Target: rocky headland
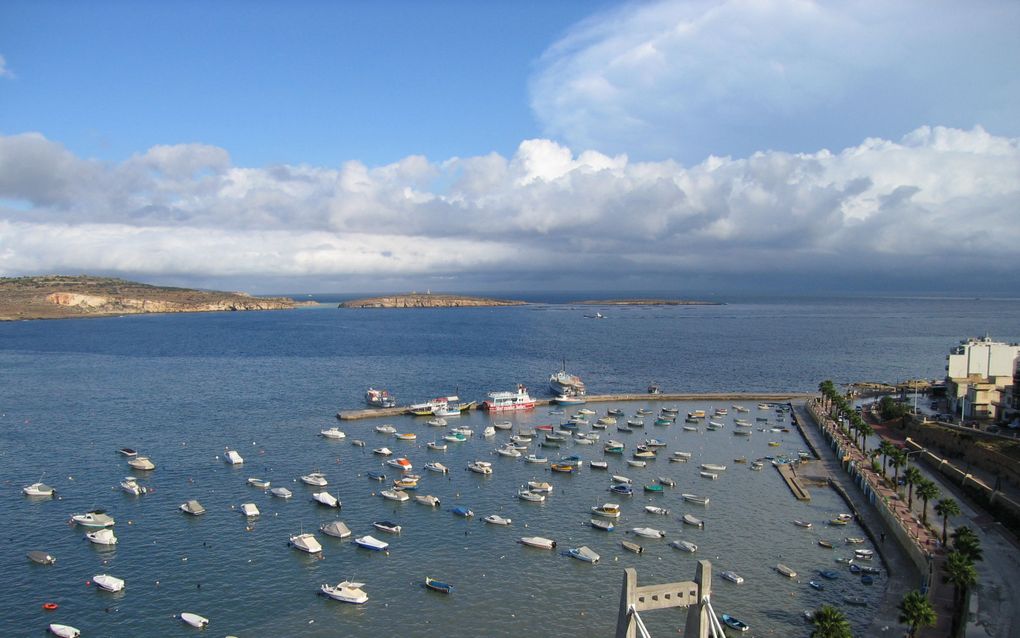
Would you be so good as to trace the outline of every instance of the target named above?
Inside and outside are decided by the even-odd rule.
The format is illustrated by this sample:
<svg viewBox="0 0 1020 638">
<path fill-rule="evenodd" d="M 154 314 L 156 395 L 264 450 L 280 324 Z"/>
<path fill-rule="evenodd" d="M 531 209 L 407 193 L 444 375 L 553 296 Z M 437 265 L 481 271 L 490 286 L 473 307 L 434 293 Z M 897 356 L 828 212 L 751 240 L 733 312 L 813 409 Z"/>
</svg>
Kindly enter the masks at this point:
<svg viewBox="0 0 1020 638">
<path fill-rule="evenodd" d="M 303 304 L 289 298 L 279 297 L 255 297 L 245 293 L 209 291 L 157 286 L 104 277 L 54 275 L 11 278 L 0 278 L 0 320 L 48 319 L 150 313 L 205 312 L 291 309 Z"/>
<path fill-rule="evenodd" d="M 524 306 L 526 302 L 515 300 L 505 300 L 459 295 L 423 293 L 412 293 L 408 294 L 384 296 L 346 301 L 339 304 L 339 308 L 440 308 L 463 307 Z"/>
</svg>

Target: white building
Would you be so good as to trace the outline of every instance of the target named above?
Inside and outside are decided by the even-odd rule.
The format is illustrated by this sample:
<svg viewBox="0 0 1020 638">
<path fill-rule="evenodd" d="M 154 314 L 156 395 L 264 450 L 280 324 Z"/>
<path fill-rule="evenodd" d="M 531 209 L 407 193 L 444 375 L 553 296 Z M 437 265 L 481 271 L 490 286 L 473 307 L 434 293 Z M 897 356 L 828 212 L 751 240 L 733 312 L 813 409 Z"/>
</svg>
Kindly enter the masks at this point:
<svg viewBox="0 0 1020 638">
<path fill-rule="evenodd" d="M 1010 344 L 992 341 L 988 336 L 981 339 L 968 339 L 953 349 L 947 357 L 946 389 L 950 408 L 953 413 L 964 418 L 1001 418 L 1006 404 L 1013 391 L 1014 376 L 1020 357 L 1020 344 Z"/>
</svg>

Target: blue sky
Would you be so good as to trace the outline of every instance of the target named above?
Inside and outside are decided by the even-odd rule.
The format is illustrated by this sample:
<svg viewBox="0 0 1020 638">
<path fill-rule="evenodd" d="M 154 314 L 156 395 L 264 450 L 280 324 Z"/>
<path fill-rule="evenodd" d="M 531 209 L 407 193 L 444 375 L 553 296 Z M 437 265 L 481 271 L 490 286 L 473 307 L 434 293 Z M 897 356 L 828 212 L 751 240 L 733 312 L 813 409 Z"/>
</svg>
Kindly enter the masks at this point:
<svg viewBox="0 0 1020 638">
<path fill-rule="evenodd" d="M 1020 37 L 1020 2 L 733 0 L 661 0 L 638 2 L 8 2 L 0 4 L 0 276 L 58 272 L 110 274 L 146 281 L 253 291 L 547 290 L 800 291 L 826 289 L 1019 293 L 1013 266 L 1020 252 Z"/>
</svg>

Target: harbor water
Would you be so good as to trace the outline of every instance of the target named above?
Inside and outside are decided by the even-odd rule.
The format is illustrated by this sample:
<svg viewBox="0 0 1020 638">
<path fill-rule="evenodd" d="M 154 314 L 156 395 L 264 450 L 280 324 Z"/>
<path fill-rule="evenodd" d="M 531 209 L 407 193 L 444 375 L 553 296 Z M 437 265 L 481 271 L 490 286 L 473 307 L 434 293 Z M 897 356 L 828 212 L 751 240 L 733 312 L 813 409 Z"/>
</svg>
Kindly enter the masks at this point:
<svg viewBox="0 0 1020 638">
<path fill-rule="evenodd" d="M 796 432 L 770 432 L 790 423 L 748 401 L 749 414 L 705 401 L 676 404 L 681 416 L 674 426 L 653 426 L 659 401 L 591 404 L 601 417 L 608 408 L 653 411 L 633 433 L 604 430 L 595 446 L 566 443 L 558 450 L 530 446 L 540 456 L 578 455 L 587 462 L 575 475 L 492 453 L 512 432 L 480 436 L 492 421 L 512 420 L 516 429 L 566 422 L 567 416 L 546 407 L 511 415 L 467 414 L 438 429 L 413 416 L 339 423 L 333 416 L 339 409 L 360 408 L 366 386 L 387 387 L 403 403 L 454 393 L 469 401 L 523 382 L 537 395 L 563 360 L 596 393 L 636 392 L 655 381 L 667 392 L 813 391 L 825 377 L 840 382 L 941 376 L 947 350 L 962 338 L 983 334 L 1014 341 L 1020 301 L 921 299 L 744 300 L 722 306 L 586 308 L 543 304 L 515 308 L 384 311 L 313 308 L 289 312 L 146 316 L 0 324 L 0 445 L 6 542 L 0 563 L 9 580 L 0 593 L 0 635 L 41 635 L 50 621 L 77 626 L 85 636 L 192 635 L 174 615 L 187 611 L 206 616 L 215 635 L 356 636 L 378 634 L 476 636 L 612 633 L 624 567 L 636 567 L 641 584 L 691 579 L 697 559 L 710 559 L 715 571 L 713 606 L 750 624 L 752 635 L 808 635 L 802 612 L 825 602 L 840 604 L 859 629 L 884 591 L 884 572 L 868 587 L 834 559 L 853 554 L 842 538 L 865 535 L 855 524 L 837 528 L 824 524 L 847 507 L 831 489 L 812 487 L 810 502 L 796 501 L 771 465 L 758 472 L 733 460 L 792 454 L 806 447 Z M 391 542 L 389 553 L 370 552 L 320 534 L 324 554 L 317 559 L 288 547 L 288 537 L 340 517 L 354 532 Z M 434 494 L 441 507 L 386 501 L 377 494 L 399 473 L 371 451 L 382 445 L 411 460 L 422 479 L 416 494 Z M 85 530 L 67 525 L 70 514 L 103 507 L 116 519 L 117 546 L 104 551 L 82 539 Z M 321 583 L 364 582 L 369 603 L 349 606 L 316 595 Z M 343 504 L 339 513 L 310 501 L 312 490 L 297 478 L 319 470 Z M 728 408 L 720 431 L 682 429 L 686 411 Z M 619 502 L 624 514 L 609 533 L 588 526 L 592 505 Z M 667 609 L 644 617 L 653 636 L 675 635 L 685 612 Z M 643 469 L 626 465 L 636 445 L 653 436 L 669 444 Z M 515 491 L 529 480 L 549 481 L 556 489 L 543 504 L 519 501 Z M 475 436 L 440 453 L 425 446 L 458 424 L 472 428 Z M 133 447 L 157 463 L 154 472 L 131 471 L 117 449 Z M 246 484 L 253 475 L 291 489 L 294 498 L 281 500 Z M 125 591 L 109 595 L 90 583 L 101 572 L 127 580 Z M 53 499 L 27 499 L 20 488 L 39 479 L 59 490 Z M 597 566 L 572 560 L 559 552 L 585 544 L 602 556 Z M 628 475 L 636 488 L 631 498 L 608 492 L 610 474 Z M 524 547 L 516 542 L 523 535 L 556 539 L 554 552 Z M 117 486 L 130 474 L 151 492 L 134 498 Z M 58 557 L 53 566 L 30 564 L 24 554 L 40 548 Z M 818 592 L 806 583 L 827 568 L 840 575 Z M 426 575 L 453 584 L 451 596 L 425 590 Z M 370 524 L 388 518 L 404 527 L 399 537 L 379 532 Z M 601 446 L 610 437 L 627 443 L 625 456 L 604 455 Z M 384 421 L 418 440 L 402 441 L 374 431 Z M 734 436 L 734 418 L 749 418 L 756 426 L 751 437 Z M 727 465 L 716 481 L 699 476 L 701 462 Z M 494 464 L 489 477 L 466 471 L 467 463 L 481 459 Z M 634 527 L 661 528 L 664 540 L 634 538 Z M 658 495 L 641 490 L 662 476 L 677 481 Z M 187 517 L 177 506 L 198 499 L 207 514 Z M 513 520 L 510 527 L 488 525 L 480 519 L 495 512 Z M 247 501 L 257 504 L 262 516 L 249 521 L 237 511 Z M 672 539 L 697 543 L 694 555 L 668 547 Z M 226 448 L 238 450 L 245 464 L 231 467 L 223 459 Z M 318 432 L 337 425 L 347 439 L 327 441 Z M 624 538 L 642 543 L 644 554 L 627 553 L 619 544 Z M 683 502 L 684 492 L 710 497 L 707 507 Z M 423 470 L 429 460 L 449 466 L 448 476 Z M 726 569 L 745 578 L 740 586 L 717 578 Z M 845 607 L 845 596 L 863 596 L 870 607 Z M 684 512 L 705 520 L 704 529 L 682 524 Z M 792 580 L 775 573 L 780 562 L 799 572 Z M 691 452 L 689 463 L 669 463 L 673 451 Z M 647 514 L 646 503 L 670 509 L 668 517 Z M 459 504 L 476 514 L 465 520 L 448 511 Z M 587 461 L 607 459 L 609 471 L 589 468 Z M 385 471 L 387 483 L 368 480 L 368 471 Z M 792 524 L 795 519 L 813 522 L 809 530 Z M 606 319 L 584 318 L 598 308 Z"/>
</svg>

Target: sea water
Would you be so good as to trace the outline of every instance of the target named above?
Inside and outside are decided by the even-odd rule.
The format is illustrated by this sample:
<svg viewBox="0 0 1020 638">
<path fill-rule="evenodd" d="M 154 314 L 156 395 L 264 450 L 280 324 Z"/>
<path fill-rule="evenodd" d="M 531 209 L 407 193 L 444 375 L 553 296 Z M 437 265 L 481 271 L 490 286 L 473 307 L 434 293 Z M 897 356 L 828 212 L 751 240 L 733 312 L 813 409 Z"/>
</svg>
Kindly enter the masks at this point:
<svg viewBox="0 0 1020 638">
<path fill-rule="evenodd" d="M 700 558 L 745 577 L 741 586 L 715 578 L 712 605 L 750 624 L 755 635 L 807 635 L 801 611 L 858 594 L 875 605 L 884 592 L 884 575 L 868 588 L 834 560 L 853 553 L 837 541 L 864 533 L 857 527 L 829 528 L 823 523 L 847 508 L 831 490 L 813 487 L 811 502 L 796 502 L 772 466 L 756 473 L 732 460 L 793 453 L 806 446 L 794 432 L 733 436 L 735 409 L 707 401 L 680 404 L 680 424 L 621 433 L 608 428 L 597 445 L 533 450 L 541 456 L 573 455 L 602 460 L 602 442 L 611 437 L 627 443 L 627 457 L 608 456 L 609 472 L 587 468 L 571 476 L 492 454 L 508 433 L 484 440 L 480 431 L 494 420 L 508 419 L 525 428 L 567 420 L 547 406 L 510 416 L 473 413 L 449 422 L 474 428 L 476 436 L 441 453 L 424 447 L 444 432 L 419 418 L 401 417 L 338 423 L 349 438 L 333 442 L 318 436 L 340 409 L 360 408 L 366 386 L 387 387 L 404 403 L 455 393 L 468 401 L 521 383 L 544 395 L 548 376 L 562 365 L 585 379 L 591 393 L 641 392 L 653 380 L 667 392 L 812 391 L 822 379 L 891 381 L 943 375 L 945 353 L 962 338 L 984 335 L 1015 342 L 1020 303 L 1013 300 L 917 299 L 743 300 L 719 306 L 585 308 L 542 304 L 512 308 L 341 311 L 331 306 L 284 312 L 141 316 L 0 324 L 0 442 L 6 546 L 0 560 L 7 581 L 0 591 L 0 635 L 40 635 L 50 621 L 76 625 L 88 636 L 192 635 L 174 616 L 185 610 L 208 617 L 215 635 L 263 636 L 402 635 L 607 635 L 614 629 L 623 567 L 635 567 L 641 584 L 691 579 Z M 441 497 L 441 508 L 386 501 L 377 495 L 386 485 L 366 479 L 372 469 L 397 477 L 371 449 L 384 445 L 411 460 L 422 479 L 418 493 Z M 314 558 L 287 547 L 288 537 L 339 517 L 358 535 L 370 534 L 391 543 L 389 554 L 373 553 L 319 533 L 324 555 Z M 81 539 L 85 530 L 67 525 L 70 514 L 103 507 L 117 519 L 118 546 L 105 551 Z M 317 597 L 320 585 L 348 579 L 364 582 L 370 601 L 361 607 Z M 300 475 L 323 471 L 343 505 L 339 513 L 312 502 Z M 683 431 L 683 413 L 716 407 L 730 408 L 721 431 Z M 591 505 L 619 502 L 625 512 L 609 534 L 588 527 Z M 644 469 L 625 465 L 635 445 L 652 436 L 670 444 Z M 676 634 L 685 612 L 670 609 L 644 615 L 652 635 Z M 556 490 L 543 504 L 521 502 L 514 494 L 528 480 L 550 481 Z M 154 458 L 155 472 L 133 472 L 116 450 L 129 446 Z M 245 484 L 254 475 L 293 490 L 294 498 L 283 501 Z M 119 595 L 99 591 L 89 581 L 100 572 L 124 578 L 128 586 Z M 59 490 L 56 499 L 26 499 L 20 487 L 41 479 Z M 585 544 L 603 556 L 596 566 L 563 557 L 559 551 Z M 607 492 L 610 473 L 632 477 L 637 493 L 629 498 Z M 522 547 L 516 539 L 536 534 L 557 540 L 556 552 Z M 153 491 L 137 498 L 120 491 L 117 483 L 132 474 Z M 829 567 L 841 572 L 821 593 L 809 588 L 806 581 Z M 659 410 L 659 401 L 588 405 L 602 415 L 610 407 Z M 384 421 L 419 438 L 406 443 L 373 431 Z M 430 592 L 421 587 L 426 575 L 454 584 L 452 596 Z M 24 557 L 32 549 L 47 550 L 59 559 L 55 566 L 36 566 Z M 662 494 L 645 494 L 641 488 L 663 475 L 678 482 Z M 376 531 L 372 521 L 392 519 L 404 526 L 399 537 Z M 493 462 L 494 474 L 487 478 L 465 470 L 476 458 Z M 844 607 L 858 630 L 868 625 L 869 608 Z M 729 466 L 715 481 L 699 477 L 701 462 Z M 202 517 L 188 517 L 176 508 L 194 498 L 208 510 Z M 633 526 L 665 530 L 663 540 L 634 539 Z M 492 512 L 514 519 L 511 527 L 488 526 L 481 519 Z M 688 539 L 700 546 L 695 555 L 673 550 L 667 542 Z M 255 502 L 263 515 L 249 522 L 237 511 L 242 503 Z M 246 464 L 229 467 L 222 458 L 226 448 L 239 450 Z M 704 530 L 685 526 L 678 520 L 687 511 L 706 521 Z M 683 491 L 710 497 L 707 508 L 682 502 Z M 448 477 L 422 469 L 432 459 L 451 468 Z M 458 504 L 472 508 L 474 519 L 457 518 L 447 510 Z M 622 550 L 625 537 L 646 546 L 641 556 Z M 689 464 L 667 462 L 675 449 L 693 453 Z M 773 571 L 780 562 L 800 573 L 791 581 Z M 670 509 L 668 518 L 644 513 L 645 503 Z M 836 551 L 817 546 L 820 537 L 836 541 Z M 745 401 L 754 416 L 777 417 Z M 812 529 L 795 527 L 793 519 L 813 521 Z M 43 611 L 43 602 L 58 602 L 57 611 Z M 587 319 L 597 309 L 606 319 Z"/>
</svg>

